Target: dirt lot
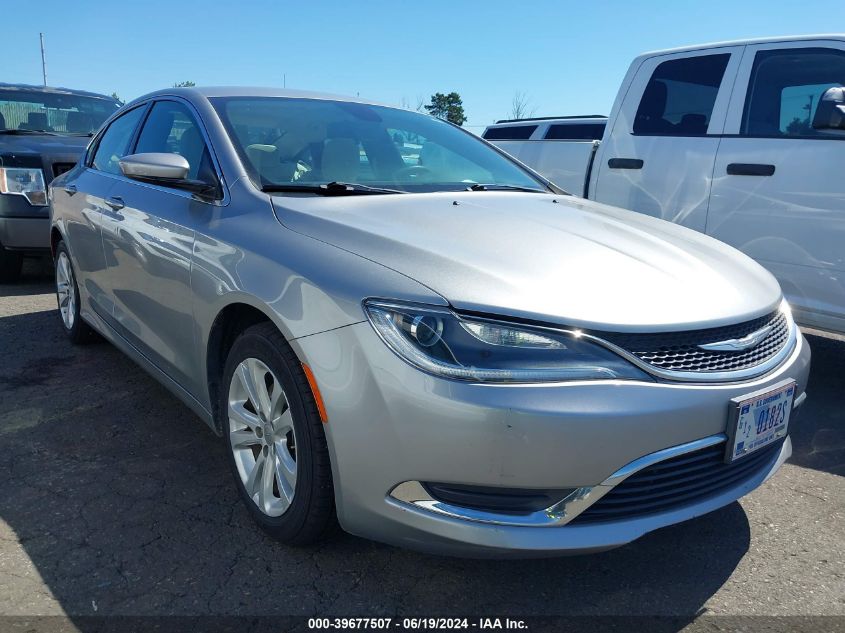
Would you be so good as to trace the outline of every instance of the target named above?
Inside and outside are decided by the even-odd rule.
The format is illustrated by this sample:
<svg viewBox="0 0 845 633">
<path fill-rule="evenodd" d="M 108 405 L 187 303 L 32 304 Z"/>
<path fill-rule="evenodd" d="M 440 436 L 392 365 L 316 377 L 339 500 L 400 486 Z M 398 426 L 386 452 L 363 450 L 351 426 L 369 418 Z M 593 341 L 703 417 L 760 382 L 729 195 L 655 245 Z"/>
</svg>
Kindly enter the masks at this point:
<svg viewBox="0 0 845 633">
<path fill-rule="evenodd" d="M 194 415 L 108 343 L 76 348 L 65 341 L 59 327 L 49 276 L 31 267 L 24 284 L 0 287 L 0 478 L 0 615 L 216 614 L 387 615 L 670 614 L 692 619 L 696 614 L 845 614 L 845 340 L 808 336 L 814 356 L 808 401 L 792 429 L 795 455 L 774 479 L 743 500 L 700 519 L 656 532 L 624 548 L 598 555 L 550 560 L 516 561 L 459 560 L 422 555 L 347 536 L 313 549 L 290 549 L 268 539 L 252 525 L 236 494 L 226 467 L 222 444 Z"/>
</svg>

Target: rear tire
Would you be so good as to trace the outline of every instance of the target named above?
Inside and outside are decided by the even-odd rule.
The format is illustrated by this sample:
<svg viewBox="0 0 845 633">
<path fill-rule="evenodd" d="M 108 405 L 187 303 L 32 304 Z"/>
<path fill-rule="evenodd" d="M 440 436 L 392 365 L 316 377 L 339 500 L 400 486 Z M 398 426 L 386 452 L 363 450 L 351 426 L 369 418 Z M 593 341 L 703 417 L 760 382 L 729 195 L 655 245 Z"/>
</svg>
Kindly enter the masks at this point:
<svg viewBox="0 0 845 633">
<path fill-rule="evenodd" d="M 83 321 L 80 315 L 80 295 L 70 256 L 64 242 L 60 241 L 55 250 L 54 266 L 59 319 L 63 330 L 73 344 L 83 344 L 96 340 L 96 335 L 89 325 Z"/>
<path fill-rule="evenodd" d="M 273 538 L 291 545 L 306 545 L 322 539 L 332 531 L 336 523 L 331 467 L 323 424 L 302 366 L 291 348 L 272 323 L 262 323 L 246 329 L 235 341 L 226 360 L 220 391 L 219 409 L 222 420 L 223 440 L 239 493 L 253 519 Z"/>
<path fill-rule="evenodd" d="M 20 280 L 23 262 L 23 258 L 21 254 L 6 250 L 0 244 L 0 283 L 14 283 Z"/>
</svg>

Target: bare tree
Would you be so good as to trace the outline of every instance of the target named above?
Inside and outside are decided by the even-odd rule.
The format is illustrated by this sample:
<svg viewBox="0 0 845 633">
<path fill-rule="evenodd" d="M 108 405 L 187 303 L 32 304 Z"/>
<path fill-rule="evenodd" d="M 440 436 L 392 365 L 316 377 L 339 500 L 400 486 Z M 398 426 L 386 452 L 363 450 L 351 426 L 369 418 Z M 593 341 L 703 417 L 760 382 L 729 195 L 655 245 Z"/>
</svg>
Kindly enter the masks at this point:
<svg viewBox="0 0 845 633">
<path fill-rule="evenodd" d="M 521 119 L 535 115 L 536 109 L 537 108 L 532 106 L 529 98 L 525 93 L 517 91 L 514 94 L 512 101 L 510 114 L 509 118 L 514 119 Z"/>
<path fill-rule="evenodd" d="M 423 112 L 425 108 L 426 103 L 425 98 L 421 95 L 417 95 L 416 100 L 416 105 L 414 109 L 418 112 Z"/>
</svg>

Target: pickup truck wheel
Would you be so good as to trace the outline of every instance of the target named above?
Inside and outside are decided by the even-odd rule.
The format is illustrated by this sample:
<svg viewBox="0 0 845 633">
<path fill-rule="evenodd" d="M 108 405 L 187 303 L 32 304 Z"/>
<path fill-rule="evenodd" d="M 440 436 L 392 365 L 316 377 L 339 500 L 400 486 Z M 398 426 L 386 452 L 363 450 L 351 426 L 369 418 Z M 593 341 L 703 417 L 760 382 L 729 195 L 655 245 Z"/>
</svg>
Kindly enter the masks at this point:
<svg viewBox="0 0 845 633">
<path fill-rule="evenodd" d="M 303 369 L 295 354 L 273 324 L 263 323 L 249 328 L 235 340 L 226 362 L 220 396 L 219 410 L 223 419 L 223 440 L 240 495 L 254 520 L 274 538 L 292 545 L 305 545 L 321 539 L 330 532 L 336 523 L 331 469 L 323 424 Z"/>
<path fill-rule="evenodd" d="M 83 320 L 80 315 L 80 307 L 79 290 L 75 277 L 72 264 L 65 244 L 62 240 L 57 246 L 55 252 L 55 276 L 58 308 L 60 320 L 64 332 L 73 343 L 78 344 L 89 342 L 96 338 L 92 329 Z"/>
<path fill-rule="evenodd" d="M 23 257 L 18 253 L 12 252 L 5 249 L 0 244 L 0 283 L 12 283 L 16 282 L 20 279 L 23 261 Z"/>
</svg>

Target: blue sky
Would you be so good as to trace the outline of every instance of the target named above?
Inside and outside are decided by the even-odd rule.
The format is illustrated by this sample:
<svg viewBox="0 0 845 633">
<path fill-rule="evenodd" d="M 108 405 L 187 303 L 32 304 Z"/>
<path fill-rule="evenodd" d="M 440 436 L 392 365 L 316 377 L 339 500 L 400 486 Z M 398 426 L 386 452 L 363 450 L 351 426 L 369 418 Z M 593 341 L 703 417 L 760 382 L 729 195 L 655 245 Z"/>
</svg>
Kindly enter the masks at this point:
<svg viewBox="0 0 845 633">
<path fill-rule="evenodd" d="M 1 81 L 41 83 L 38 32 L 46 34 L 48 83 L 106 93 L 115 91 L 126 100 L 185 79 L 201 85 L 282 85 L 285 75 L 287 87 L 355 95 L 395 104 L 429 98 L 435 91 L 461 93 L 471 125 L 476 132 L 495 119 L 508 117 L 514 92 L 526 93 L 537 115 L 608 114 L 619 83 L 634 55 L 644 51 L 703 42 L 770 35 L 821 33 L 845 29 L 845 4 L 841 1 L 725 0 L 660 2 L 648 0 L 594 2 L 442 1 L 336 1 L 204 0 L 89 1 L 41 0 L 23 13 L 38 19 L 15 19 L 13 28 L 5 28 L 0 44 L 3 66 Z"/>
</svg>

